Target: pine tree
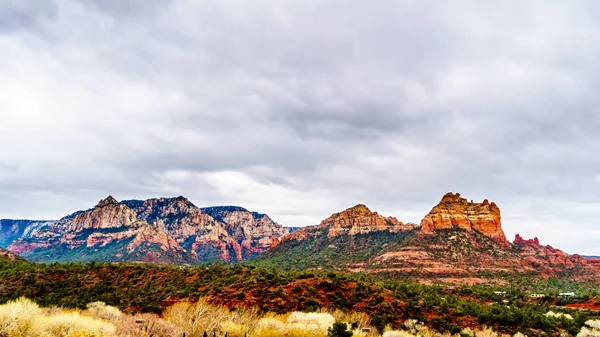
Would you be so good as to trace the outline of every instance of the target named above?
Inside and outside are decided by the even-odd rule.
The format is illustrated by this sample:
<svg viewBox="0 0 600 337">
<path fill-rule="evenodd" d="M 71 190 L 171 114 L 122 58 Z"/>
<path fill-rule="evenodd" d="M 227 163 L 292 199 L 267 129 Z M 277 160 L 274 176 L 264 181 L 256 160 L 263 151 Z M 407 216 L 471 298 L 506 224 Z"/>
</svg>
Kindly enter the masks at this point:
<svg viewBox="0 0 600 337">
<path fill-rule="evenodd" d="M 328 328 L 328 337 L 351 337 L 353 336 L 353 332 L 347 330 L 347 324 L 343 322 L 336 321 L 333 325 L 332 327 Z"/>
</svg>

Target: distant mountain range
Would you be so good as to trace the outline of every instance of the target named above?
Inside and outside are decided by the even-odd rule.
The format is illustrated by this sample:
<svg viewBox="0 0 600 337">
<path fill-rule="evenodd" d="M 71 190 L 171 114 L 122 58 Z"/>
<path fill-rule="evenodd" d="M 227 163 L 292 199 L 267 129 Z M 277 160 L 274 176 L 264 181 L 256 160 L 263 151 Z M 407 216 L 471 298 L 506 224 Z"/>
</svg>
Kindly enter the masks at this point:
<svg viewBox="0 0 600 337">
<path fill-rule="evenodd" d="M 517 235 L 512 243 L 507 241 L 501 225 L 500 209 L 495 203 L 485 200 L 480 203 L 469 201 L 458 194 L 448 193 L 423 219 L 420 225 L 404 223 L 393 217 L 383 217 L 362 204 L 334 214 L 317 225 L 300 229 L 283 227 L 264 214 L 250 211 L 238 206 L 197 207 L 184 197 L 118 201 L 110 196 L 89 210 L 79 211 L 55 221 L 13 220 L 0 220 L 1 246 L 31 261 L 92 261 L 115 262 L 128 261 L 190 265 L 217 261 L 236 262 L 251 260 L 250 263 L 288 269 L 331 269 L 370 273 L 397 278 L 418 278 L 422 280 L 471 283 L 489 283 L 491 278 L 502 283 L 502 275 L 514 273 L 533 274 L 544 277 L 557 276 L 580 280 L 600 279 L 600 259 L 567 254 L 558 249 L 540 244 L 537 238 L 526 240 Z"/>
<path fill-rule="evenodd" d="M 109 195 L 94 207 L 85 211 L 79 211 L 55 221 L 9 220 L 0 220 L 0 228 L 2 232 L 2 246 L 30 260 L 46 262 L 53 261 L 129 261 L 180 264 L 193 264 L 215 261 L 241 261 L 257 255 L 270 247 L 272 242 L 293 230 L 279 225 L 264 214 L 249 211 L 241 207 L 229 206 L 198 208 L 184 197 L 118 201 Z"/>
</svg>

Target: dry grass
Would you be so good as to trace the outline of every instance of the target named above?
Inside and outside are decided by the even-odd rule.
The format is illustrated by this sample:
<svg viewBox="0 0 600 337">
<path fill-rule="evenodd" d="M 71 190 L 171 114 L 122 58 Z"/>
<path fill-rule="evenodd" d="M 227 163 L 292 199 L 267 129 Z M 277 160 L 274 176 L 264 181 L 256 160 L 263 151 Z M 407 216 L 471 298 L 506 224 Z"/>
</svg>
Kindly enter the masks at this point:
<svg viewBox="0 0 600 337">
<path fill-rule="evenodd" d="M 68 311 L 54 308 L 47 310 L 43 310 L 35 303 L 25 298 L 21 298 L 0 306 L 0 335 L 10 337 L 33 337 L 76 336 L 113 336 L 116 331 L 116 326 L 104 320 L 82 315 L 79 311 Z"/>
<path fill-rule="evenodd" d="M 328 328 L 337 320 L 349 324 L 354 323 L 357 328 L 353 334 L 358 337 L 367 337 L 360 329 L 369 325 L 369 317 L 362 313 L 345 313 L 338 311 L 330 313 L 322 311 L 317 313 L 294 312 L 286 314 L 260 314 L 256 309 L 246 309 L 232 310 L 224 306 L 211 304 L 205 300 L 194 303 L 185 302 L 176 304 L 164 312 L 163 317 L 151 314 L 127 315 L 117 309 L 102 302 L 89 303 L 86 310 L 69 310 L 58 308 L 41 308 L 29 299 L 22 298 L 0 305 L 0 336 L 5 337 L 128 337 L 137 336 L 141 331 L 143 336 L 164 337 L 180 337 L 185 331 L 186 337 L 201 337 L 206 331 L 210 337 L 216 332 L 218 336 L 242 337 L 326 337 Z M 458 334 L 453 336 L 449 333 L 440 334 L 415 320 L 407 320 L 404 324 L 404 330 L 392 330 L 388 326 L 381 337 L 456 337 L 460 336 L 483 337 L 509 337 L 486 327 L 480 330 L 464 329 Z M 600 337 L 600 320 L 589 320 L 576 337 Z M 564 317 L 550 311 L 548 317 Z M 518 332 L 514 337 L 528 337 Z M 136 319 L 143 319 L 143 324 L 136 323 Z"/>
</svg>

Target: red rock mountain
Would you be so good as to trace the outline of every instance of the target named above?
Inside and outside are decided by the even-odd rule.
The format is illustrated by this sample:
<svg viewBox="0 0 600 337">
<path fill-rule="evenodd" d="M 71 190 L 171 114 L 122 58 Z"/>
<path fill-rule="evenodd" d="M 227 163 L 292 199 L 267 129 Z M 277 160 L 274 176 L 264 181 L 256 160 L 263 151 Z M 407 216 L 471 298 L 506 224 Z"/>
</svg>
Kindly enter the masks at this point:
<svg viewBox="0 0 600 337">
<path fill-rule="evenodd" d="M 377 231 L 388 230 L 393 232 L 397 232 L 408 229 L 412 229 L 414 227 L 405 225 L 393 217 L 385 217 L 381 216 L 376 212 L 371 212 L 365 205 L 359 204 L 342 212 L 333 214 L 328 218 L 322 221 L 318 227 L 322 230 L 328 231 L 328 237 L 334 237 L 346 233 L 350 235 L 362 234 Z"/>
<path fill-rule="evenodd" d="M 399 232 L 407 230 L 414 229 L 414 225 L 405 224 L 392 217 L 385 217 L 380 215 L 376 212 L 373 212 L 364 205 L 359 204 L 341 212 L 332 214 L 331 216 L 324 220 L 317 226 L 308 226 L 298 230 L 291 234 L 283 237 L 282 240 L 299 240 L 325 233 L 331 238 L 346 234 L 351 236 L 359 234 L 364 234 L 381 231 Z M 277 240 L 274 245 L 280 244 L 279 240 Z"/>
<path fill-rule="evenodd" d="M 595 256 L 593 257 L 585 257 L 585 260 L 591 265 L 599 269 L 600 269 L 600 257 Z"/>
<path fill-rule="evenodd" d="M 422 231 L 428 233 L 441 229 L 446 229 L 456 227 L 470 231 L 475 230 L 491 238 L 498 243 L 506 247 L 510 247 L 501 226 L 500 210 L 494 202 L 490 202 L 486 199 L 481 203 L 475 203 L 464 198 L 461 198 L 460 194 L 447 193 L 435 207 L 425 216 L 421 222 Z"/>
<path fill-rule="evenodd" d="M 241 261 L 269 249 L 271 241 L 288 233 L 288 229 L 274 222 L 266 215 L 248 211 L 237 206 L 234 211 L 226 208 L 218 220 L 209 214 L 217 208 L 200 209 L 184 197 L 141 200 L 130 200 L 119 202 L 110 196 L 88 211 L 78 212 L 51 223 L 23 238 L 15 240 L 8 249 L 35 261 L 139 261 L 184 264 L 191 264 L 216 260 Z"/>
<path fill-rule="evenodd" d="M 423 219 L 420 227 L 408 226 L 393 218 L 384 218 L 362 205 L 337 213 L 322 221 L 320 225 L 307 227 L 282 238 L 274 248 L 258 259 L 268 264 L 317 268 L 324 266 L 350 271 L 372 273 L 382 273 L 388 277 L 413 278 L 419 281 L 439 281 L 451 283 L 503 283 L 506 273 L 534 274 L 540 277 L 558 276 L 562 275 L 573 279 L 593 281 L 600 278 L 600 272 L 579 255 L 570 255 L 548 246 L 540 246 L 538 239 L 526 240 L 517 235 L 514 245 L 508 242 L 502 229 L 499 206 L 486 200 L 480 203 L 469 202 L 458 194 L 448 193 L 441 200 Z"/>
<path fill-rule="evenodd" d="M 71 230 L 76 232 L 86 229 L 101 229 L 125 227 L 138 226 L 142 225 L 141 221 L 137 219 L 136 213 L 124 204 L 121 204 L 111 196 L 110 196 L 102 200 L 93 209 L 76 215 L 71 224 Z"/>
</svg>

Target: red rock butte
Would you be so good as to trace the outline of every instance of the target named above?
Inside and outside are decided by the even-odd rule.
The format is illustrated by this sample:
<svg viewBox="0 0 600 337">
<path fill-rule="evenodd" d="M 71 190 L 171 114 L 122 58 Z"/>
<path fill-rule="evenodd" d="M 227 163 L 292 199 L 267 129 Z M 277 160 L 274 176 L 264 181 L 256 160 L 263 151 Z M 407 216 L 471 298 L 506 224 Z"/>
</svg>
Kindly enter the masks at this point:
<svg viewBox="0 0 600 337">
<path fill-rule="evenodd" d="M 505 247 L 509 247 L 509 244 L 502 229 L 501 224 L 500 210 L 494 202 L 490 202 L 486 199 L 480 203 L 476 203 L 463 198 L 457 193 L 455 194 L 451 192 L 444 195 L 440 202 L 425 216 L 421 222 L 421 230 L 425 233 L 431 233 L 441 229 L 447 229 L 456 227 L 471 231 L 475 230 L 489 237 Z"/>
<path fill-rule="evenodd" d="M 328 237 L 334 237 L 344 233 L 351 235 L 355 235 L 361 233 L 368 233 L 378 231 L 388 230 L 393 232 L 397 232 L 412 228 L 404 224 L 393 217 L 384 217 L 375 212 L 370 211 L 364 204 L 359 204 L 342 212 L 336 213 L 332 215 L 328 218 L 322 221 L 318 228 L 323 229 L 328 231 Z"/>
</svg>

